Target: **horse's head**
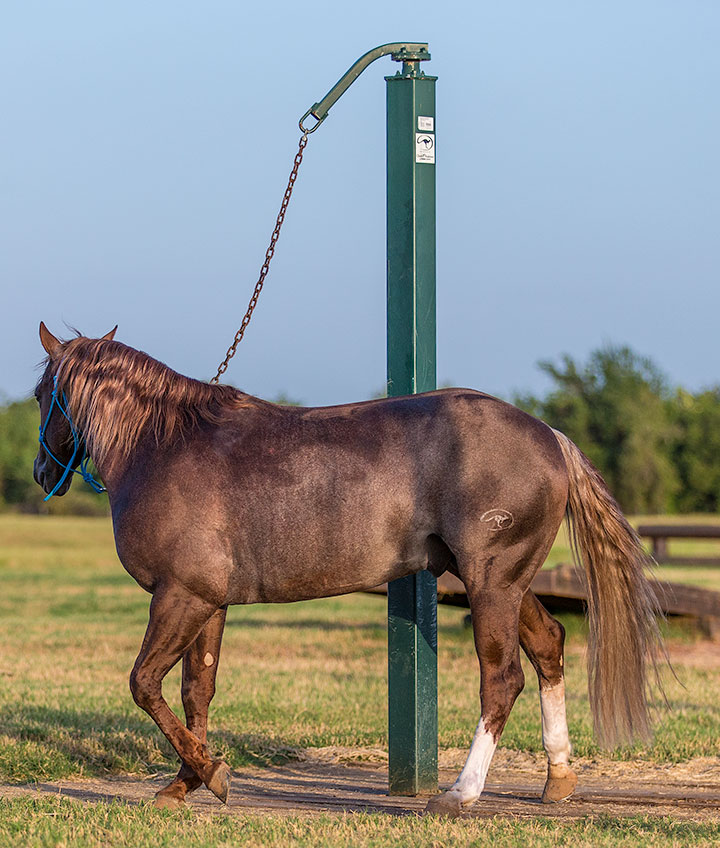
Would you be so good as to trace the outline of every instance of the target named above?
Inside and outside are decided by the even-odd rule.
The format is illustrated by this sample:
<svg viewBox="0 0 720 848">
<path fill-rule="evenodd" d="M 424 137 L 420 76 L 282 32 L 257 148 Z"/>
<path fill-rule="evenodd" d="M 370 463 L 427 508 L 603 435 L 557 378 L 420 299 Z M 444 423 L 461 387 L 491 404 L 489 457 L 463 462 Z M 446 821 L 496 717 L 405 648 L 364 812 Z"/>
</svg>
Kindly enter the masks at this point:
<svg viewBox="0 0 720 848">
<path fill-rule="evenodd" d="M 61 367 L 65 345 L 50 332 L 41 321 L 40 326 L 40 340 L 48 356 L 45 370 L 34 391 L 40 408 L 40 444 L 34 464 L 34 479 L 48 494 L 52 492 L 57 495 L 64 495 L 70 487 L 73 475 L 71 471 L 79 465 L 85 453 L 82 437 L 72 426 L 67 407 L 67 391 L 58 389 L 58 373 Z M 116 327 L 102 338 L 109 340 L 114 337 Z"/>
</svg>

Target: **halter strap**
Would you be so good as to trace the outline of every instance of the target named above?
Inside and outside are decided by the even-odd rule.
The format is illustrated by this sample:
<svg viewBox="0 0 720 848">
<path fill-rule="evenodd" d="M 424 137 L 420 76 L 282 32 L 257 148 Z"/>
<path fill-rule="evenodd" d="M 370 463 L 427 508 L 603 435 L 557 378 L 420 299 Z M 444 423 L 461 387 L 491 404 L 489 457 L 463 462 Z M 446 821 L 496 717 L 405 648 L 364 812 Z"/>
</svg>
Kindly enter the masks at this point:
<svg viewBox="0 0 720 848">
<path fill-rule="evenodd" d="M 39 429 L 39 442 L 51 458 L 64 470 L 59 480 L 42 501 L 47 502 L 57 491 L 67 478 L 70 473 L 80 474 L 85 482 L 97 493 L 108 491 L 92 474 L 87 467 L 90 459 L 84 444 L 78 470 L 74 468 L 75 460 L 80 450 L 81 439 L 70 417 L 66 394 L 62 391 L 62 404 L 58 398 L 57 374 L 54 374 L 53 381 L 52 401 L 46 419 Z M 45 439 L 45 434 L 55 405 L 68 422 L 75 446 L 72 455 L 68 462 L 64 463 L 56 457 L 50 449 Z"/>
</svg>

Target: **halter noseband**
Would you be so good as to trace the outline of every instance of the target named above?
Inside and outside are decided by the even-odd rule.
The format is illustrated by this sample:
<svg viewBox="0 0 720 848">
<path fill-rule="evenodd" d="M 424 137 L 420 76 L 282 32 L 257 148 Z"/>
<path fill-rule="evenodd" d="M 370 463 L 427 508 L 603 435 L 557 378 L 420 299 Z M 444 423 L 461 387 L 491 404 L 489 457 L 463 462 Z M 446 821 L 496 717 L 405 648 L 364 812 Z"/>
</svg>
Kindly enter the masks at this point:
<svg viewBox="0 0 720 848">
<path fill-rule="evenodd" d="M 43 501 L 48 501 L 57 491 L 71 472 L 80 474 L 85 482 L 96 492 L 101 493 L 108 490 L 93 476 L 87 467 L 90 458 L 84 445 L 78 469 L 73 468 L 77 456 L 80 449 L 81 439 L 71 420 L 66 396 L 64 390 L 62 394 L 62 405 L 58 397 L 58 389 L 57 384 L 58 378 L 56 373 L 53 378 L 52 401 L 45 422 L 39 427 L 39 443 L 51 458 L 64 470 L 62 475 L 51 491 L 47 494 Z M 74 441 L 74 449 L 71 457 L 66 464 L 58 459 L 50 449 L 45 439 L 45 433 L 49 423 L 54 406 L 56 406 L 67 421 Z"/>
</svg>

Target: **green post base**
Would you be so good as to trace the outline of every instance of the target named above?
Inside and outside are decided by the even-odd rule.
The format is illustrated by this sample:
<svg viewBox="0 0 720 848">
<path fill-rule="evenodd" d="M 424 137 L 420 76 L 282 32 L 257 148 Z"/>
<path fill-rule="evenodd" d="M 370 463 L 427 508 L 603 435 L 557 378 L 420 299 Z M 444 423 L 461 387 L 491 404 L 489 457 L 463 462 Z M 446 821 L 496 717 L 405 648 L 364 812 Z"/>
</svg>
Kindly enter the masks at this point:
<svg viewBox="0 0 720 848">
<path fill-rule="evenodd" d="M 394 795 L 432 794 L 437 791 L 438 728 L 437 723 L 437 632 L 436 579 L 426 571 L 393 582 L 388 586 L 389 694 L 389 794 Z"/>
</svg>

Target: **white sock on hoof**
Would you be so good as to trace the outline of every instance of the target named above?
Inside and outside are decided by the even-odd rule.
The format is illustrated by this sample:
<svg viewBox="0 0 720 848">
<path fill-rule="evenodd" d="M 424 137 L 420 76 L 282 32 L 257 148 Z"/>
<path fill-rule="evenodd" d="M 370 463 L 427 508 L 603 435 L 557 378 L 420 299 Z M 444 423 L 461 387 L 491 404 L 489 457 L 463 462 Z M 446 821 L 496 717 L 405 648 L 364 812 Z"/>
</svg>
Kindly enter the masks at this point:
<svg viewBox="0 0 720 848">
<path fill-rule="evenodd" d="M 479 798 L 484 788 L 485 782 L 491 761 L 497 746 L 492 734 L 487 730 L 483 719 L 481 718 L 474 735 L 466 763 L 459 777 L 448 791 L 448 795 L 457 798 L 460 804 L 465 805 L 472 803 Z"/>
<path fill-rule="evenodd" d="M 542 739 L 549 763 L 553 765 L 561 764 L 568 765 L 571 749 L 566 717 L 564 680 L 558 684 L 540 690 L 540 694 L 542 717 Z"/>
</svg>

